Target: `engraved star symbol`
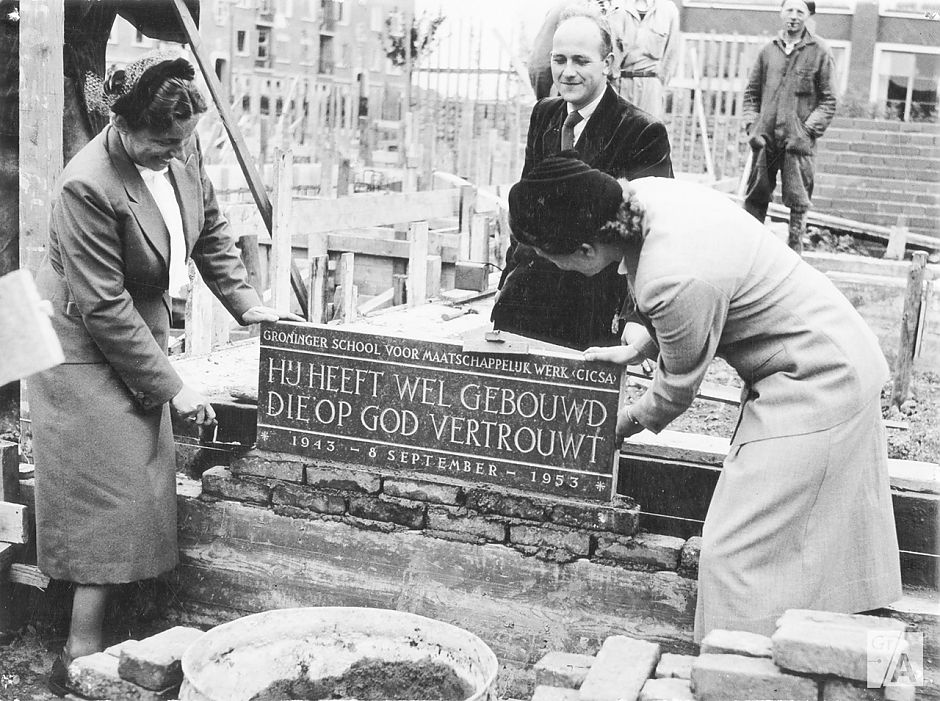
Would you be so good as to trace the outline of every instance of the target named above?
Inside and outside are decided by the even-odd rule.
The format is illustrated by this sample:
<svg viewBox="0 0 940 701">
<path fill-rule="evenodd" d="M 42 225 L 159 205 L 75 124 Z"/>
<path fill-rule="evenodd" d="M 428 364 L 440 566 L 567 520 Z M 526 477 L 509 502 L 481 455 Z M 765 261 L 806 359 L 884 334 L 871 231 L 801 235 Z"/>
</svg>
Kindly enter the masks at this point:
<svg viewBox="0 0 940 701">
<path fill-rule="evenodd" d="M 264 441 L 268 440 L 270 434 L 267 430 L 263 430 L 259 433 L 259 437 Z"/>
<path fill-rule="evenodd" d="M 598 481 L 596 484 L 596 490 L 600 492 L 600 491 L 604 491 L 606 484 L 602 481 Z"/>
<path fill-rule="evenodd" d="M 7 19 L 12 22 L 16 22 L 20 20 L 20 15 L 18 9 L 15 9 L 7 14 Z"/>
</svg>

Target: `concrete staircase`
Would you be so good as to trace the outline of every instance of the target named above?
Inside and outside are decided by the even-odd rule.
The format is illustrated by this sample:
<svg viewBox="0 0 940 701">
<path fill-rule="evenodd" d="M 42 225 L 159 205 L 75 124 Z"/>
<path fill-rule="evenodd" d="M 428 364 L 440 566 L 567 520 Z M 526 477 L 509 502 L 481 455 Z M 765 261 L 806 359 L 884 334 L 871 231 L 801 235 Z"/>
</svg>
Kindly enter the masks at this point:
<svg viewBox="0 0 940 701">
<path fill-rule="evenodd" d="M 818 143 L 816 186 L 813 201 L 814 211 L 850 218 L 872 224 L 891 226 L 897 224 L 899 216 L 905 216 L 909 230 L 916 233 L 940 237 L 940 125 L 876 120 L 837 118 Z"/>
</svg>

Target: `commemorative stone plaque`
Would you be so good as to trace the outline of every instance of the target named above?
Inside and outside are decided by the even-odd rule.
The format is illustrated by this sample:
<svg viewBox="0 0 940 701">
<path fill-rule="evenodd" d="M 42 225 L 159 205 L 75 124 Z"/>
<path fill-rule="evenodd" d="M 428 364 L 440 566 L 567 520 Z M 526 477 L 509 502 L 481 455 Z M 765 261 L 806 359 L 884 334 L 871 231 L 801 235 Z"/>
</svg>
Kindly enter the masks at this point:
<svg viewBox="0 0 940 701">
<path fill-rule="evenodd" d="M 459 344 L 374 335 L 322 326 L 283 322 L 262 325 L 259 377 L 258 448 L 297 454 L 332 462 L 458 478 L 467 481 L 509 486 L 545 494 L 609 501 L 614 489 L 615 432 L 620 372 L 617 366 L 552 355 L 513 356 L 466 353 Z"/>
</svg>

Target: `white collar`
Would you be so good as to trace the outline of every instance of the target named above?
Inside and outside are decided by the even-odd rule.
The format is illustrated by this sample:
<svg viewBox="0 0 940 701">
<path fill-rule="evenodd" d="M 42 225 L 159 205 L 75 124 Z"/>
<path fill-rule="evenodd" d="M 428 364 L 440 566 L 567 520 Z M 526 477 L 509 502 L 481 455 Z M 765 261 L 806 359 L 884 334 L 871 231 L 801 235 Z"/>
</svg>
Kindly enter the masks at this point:
<svg viewBox="0 0 940 701">
<path fill-rule="evenodd" d="M 577 110 L 581 115 L 583 122 L 587 122 L 597 107 L 607 90 L 606 84 L 604 88 L 596 99 L 584 107 Z M 567 109 L 567 114 L 570 114 L 576 110 L 570 103 L 566 103 Z"/>
</svg>

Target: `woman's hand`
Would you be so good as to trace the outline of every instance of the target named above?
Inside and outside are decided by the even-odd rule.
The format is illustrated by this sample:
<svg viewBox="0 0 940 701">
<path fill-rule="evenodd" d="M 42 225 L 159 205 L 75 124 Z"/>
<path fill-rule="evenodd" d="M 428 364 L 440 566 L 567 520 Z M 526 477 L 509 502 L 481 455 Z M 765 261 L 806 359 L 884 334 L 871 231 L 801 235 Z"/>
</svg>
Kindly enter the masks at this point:
<svg viewBox="0 0 940 701">
<path fill-rule="evenodd" d="M 634 419 L 628 406 L 623 406 L 618 412 L 616 432 L 616 439 L 620 441 L 644 430 L 644 426 Z"/>
<path fill-rule="evenodd" d="M 301 322 L 305 320 L 297 315 L 289 312 L 281 313 L 272 308 L 260 305 L 249 308 L 243 315 L 243 322 L 246 324 L 252 324 L 266 321 L 271 322 L 281 320 L 296 321 Z"/>
<path fill-rule="evenodd" d="M 192 421 L 201 426 L 208 427 L 215 424 L 215 412 L 208 400 L 202 393 L 185 384 L 171 401 L 173 407 L 182 418 Z"/>
<path fill-rule="evenodd" d="M 623 366 L 640 364 L 645 358 L 640 349 L 631 345 L 626 346 L 590 347 L 583 352 L 583 358 L 587 361 L 602 361 L 611 362 Z"/>
</svg>

